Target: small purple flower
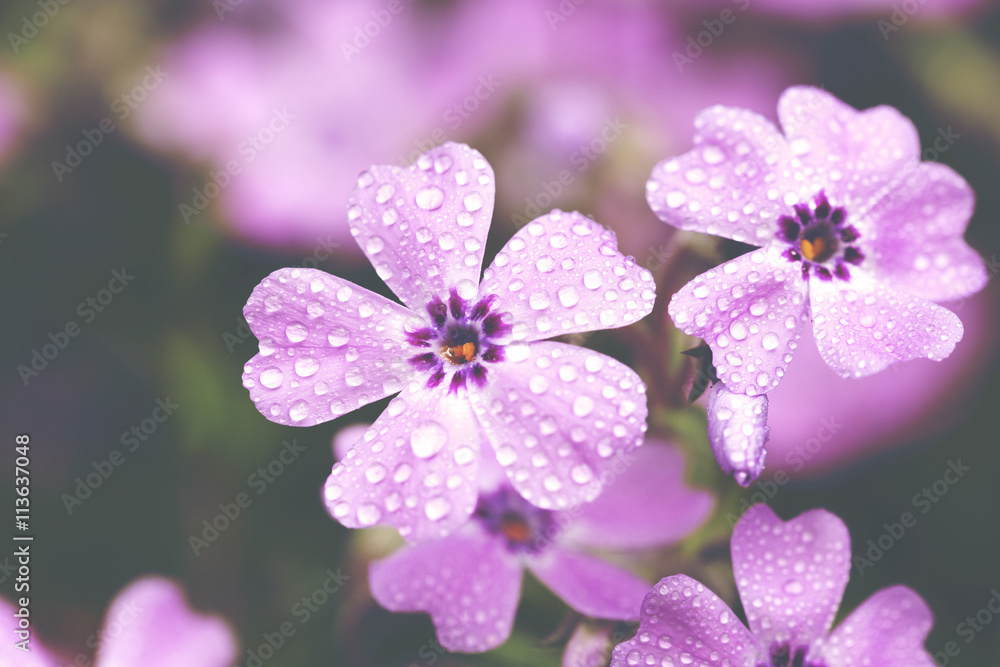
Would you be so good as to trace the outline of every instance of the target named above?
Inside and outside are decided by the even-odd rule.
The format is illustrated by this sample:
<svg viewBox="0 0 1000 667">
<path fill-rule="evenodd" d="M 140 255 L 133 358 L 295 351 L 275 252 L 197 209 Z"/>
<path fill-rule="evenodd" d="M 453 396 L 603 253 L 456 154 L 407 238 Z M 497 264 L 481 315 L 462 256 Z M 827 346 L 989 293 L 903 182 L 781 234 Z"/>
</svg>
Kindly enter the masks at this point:
<svg viewBox="0 0 1000 667">
<path fill-rule="evenodd" d="M 618 252 L 614 234 L 578 213 L 556 211 L 532 221 L 514 235 L 479 279 L 494 199 L 494 173 L 482 155 L 467 146 L 450 142 L 421 155 L 412 167 L 376 166 L 360 175 L 347 208 L 351 231 L 379 274 L 406 306 L 318 270 L 280 269 L 260 283 L 243 310 L 261 351 L 245 365 L 244 385 L 263 416 L 278 423 L 305 426 L 325 422 L 385 396 L 401 392 L 329 477 L 324 494 L 331 515 L 349 528 L 389 523 L 412 541 L 442 536 L 462 525 L 476 507 L 480 448 L 491 447 L 516 491 L 533 504 L 546 509 L 564 508 L 594 499 L 602 488 L 601 476 L 618 453 L 641 445 L 646 415 L 645 385 L 634 371 L 614 359 L 580 347 L 541 340 L 559 335 L 627 325 L 650 313 L 656 293 L 651 274 Z"/>
<path fill-rule="evenodd" d="M 920 357 L 941 360 L 950 354 L 964 332 L 958 316 L 934 303 L 967 296 L 981 289 L 987 278 L 982 260 L 961 238 L 972 213 L 974 195 L 966 182 L 946 165 L 920 161 L 919 139 L 912 123 L 889 106 L 858 112 L 820 89 L 796 86 L 783 93 L 777 109 L 784 134 L 765 118 L 745 110 L 718 106 L 705 110 L 696 120 L 695 149 L 657 165 L 647 186 L 647 200 L 660 219 L 682 229 L 721 235 L 760 248 L 698 276 L 673 296 L 668 310 L 676 325 L 690 335 L 702 338 L 712 349 L 719 378 L 734 392 L 758 395 L 776 387 L 792 357 L 805 322 L 811 318 L 817 344 L 826 363 L 844 378 L 874 374 L 892 363 Z"/>
<path fill-rule="evenodd" d="M 595 502 L 564 511 L 543 510 L 527 502 L 506 482 L 481 495 L 473 517 L 462 529 L 442 539 L 408 546 L 371 566 L 369 580 L 373 596 L 382 606 L 397 612 L 429 612 L 442 646 L 452 651 L 477 652 L 489 650 L 503 643 L 510 632 L 518 601 L 524 568 L 531 570 L 542 582 L 576 610 L 591 617 L 624 620 L 638 620 L 639 604 L 650 585 L 612 564 L 578 551 L 582 548 L 637 549 L 674 542 L 696 528 L 709 516 L 713 503 L 711 495 L 684 485 L 684 457 L 672 447 L 650 443 L 631 454 L 623 454 L 616 472 L 607 472 L 608 481 L 615 479 Z M 483 460 L 488 468 L 497 464 Z"/>
<path fill-rule="evenodd" d="M 145 577 L 130 584 L 115 597 L 107 611 L 102 632 L 98 635 L 97 654 L 92 663 L 95 667 L 120 667 L 141 665 L 145 667 L 174 667 L 181 665 L 196 667 L 230 667 L 237 657 L 237 645 L 233 632 L 223 620 L 195 612 L 188 605 L 183 592 L 174 582 L 158 577 Z M 0 597 L 0 612 L 5 638 L 0 644 L 0 665 L 17 665 L 21 667 L 54 667 L 65 663 L 36 639 L 31 640 L 29 654 L 16 648 L 13 634 L 16 624 L 13 606 Z"/>
<path fill-rule="evenodd" d="M 863 664 L 884 667 L 933 667 L 934 661 L 922 646 L 934 619 L 923 598 L 906 586 L 894 586 L 877 591 L 830 633 L 851 569 L 850 535 L 840 518 L 824 510 L 812 510 L 784 523 L 765 505 L 755 505 L 746 512 L 734 529 L 731 544 L 734 576 L 749 623 L 749 631 L 724 602 L 700 583 L 682 574 L 664 578 L 644 598 L 638 635 L 615 648 L 611 667 L 642 665 L 730 665 L 734 667 L 856 667 Z"/>
<path fill-rule="evenodd" d="M 717 382 L 710 390 L 707 407 L 707 429 L 711 448 L 723 472 L 732 475 L 741 486 L 748 486 L 759 477 L 764 467 L 766 448 L 770 430 L 767 424 L 768 395 L 752 396 L 730 392 L 722 382 Z"/>
</svg>

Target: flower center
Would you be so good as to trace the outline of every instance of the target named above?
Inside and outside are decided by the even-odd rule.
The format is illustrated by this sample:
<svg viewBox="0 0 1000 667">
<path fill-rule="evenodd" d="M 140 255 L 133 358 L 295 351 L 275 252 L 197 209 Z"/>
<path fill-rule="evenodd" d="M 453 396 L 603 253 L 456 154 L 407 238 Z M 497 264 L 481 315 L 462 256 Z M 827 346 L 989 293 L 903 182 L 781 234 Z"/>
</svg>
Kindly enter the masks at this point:
<svg viewBox="0 0 1000 667">
<path fill-rule="evenodd" d="M 559 529 L 552 512 L 531 505 L 510 486 L 505 485 L 493 492 L 481 495 L 473 517 L 489 532 L 505 539 L 508 549 L 515 553 L 540 553 L 545 550 L 558 533 Z"/>
<path fill-rule="evenodd" d="M 504 345 L 499 341 L 511 332 L 511 325 L 505 322 L 506 314 L 492 311 L 496 296 L 489 295 L 481 299 L 474 305 L 460 297 L 456 289 L 452 289 L 447 303 L 436 297 L 426 307 L 432 326 L 406 332 L 407 341 L 418 353 L 408 359 L 410 364 L 422 371 L 428 371 L 427 388 L 437 387 L 450 375 L 449 392 L 456 393 L 470 382 L 479 387 L 485 386 L 487 375 L 486 364 L 504 360 Z"/>
<path fill-rule="evenodd" d="M 847 214 L 843 207 L 832 207 L 824 193 L 820 192 L 814 200 L 813 205 L 799 204 L 794 207 L 794 216 L 784 215 L 779 218 L 777 237 L 789 245 L 782 255 L 791 262 L 802 262 L 802 278 L 808 278 L 811 272 L 824 281 L 836 277 L 843 280 L 850 280 L 849 264 L 860 265 L 864 259 L 864 255 L 854 244 L 861 236 L 854 226 L 847 224 Z"/>
<path fill-rule="evenodd" d="M 808 646 L 800 646 L 793 649 L 788 643 L 783 644 L 773 644 L 770 649 L 770 658 L 769 662 L 758 663 L 756 667 L 826 667 L 823 663 L 815 662 L 811 660 L 807 661 Z"/>
</svg>

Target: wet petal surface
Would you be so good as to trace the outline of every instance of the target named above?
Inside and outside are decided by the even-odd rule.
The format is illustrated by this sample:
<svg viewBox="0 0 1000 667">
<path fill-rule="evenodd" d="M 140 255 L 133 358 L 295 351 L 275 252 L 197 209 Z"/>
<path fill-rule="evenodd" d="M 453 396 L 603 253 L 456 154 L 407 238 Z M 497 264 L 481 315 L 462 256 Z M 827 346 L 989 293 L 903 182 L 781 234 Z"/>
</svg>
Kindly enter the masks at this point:
<svg viewBox="0 0 1000 667">
<path fill-rule="evenodd" d="M 711 347 L 717 375 L 731 391 L 753 395 L 764 393 L 776 387 L 790 361 L 808 314 L 808 283 L 802 279 L 798 265 L 782 258 L 776 249 L 762 249 L 746 254 L 698 276 L 673 295 L 667 310 L 675 324 L 687 334 L 701 338 Z"/>
<path fill-rule="evenodd" d="M 764 395 L 752 397 L 731 392 L 721 382 L 715 384 L 710 391 L 707 408 L 707 427 L 710 445 L 717 461 L 724 472 L 733 476 L 736 481 L 743 486 L 748 486 L 759 477 L 764 467 L 769 429 L 767 425 L 767 414 L 768 396 Z"/>
<path fill-rule="evenodd" d="M 327 421 L 400 390 L 415 371 L 404 359 L 404 329 L 419 322 L 414 315 L 400 305 L 342 279 L 312 269 L 282 269 L 273 273 L 256 287 L 243 311 L 248 323 L 260 342 L 260 352 L 244 365 L 243 383 L 261 414 L 272 421 L 286 425 L 309 426 Z"/>
<path fill-rule="evenodd" d="M 918 358 L 941 360 L 949 356 L 963 335 L 963 325 L 954 313 L 925 299 L 894 290 L 860 271 L 855 271 L 849 286 L 813 278 L 809 280 L 814 332 L 818 348 L 826 363 L 842 377 L 862 377 L 881 371 L 893 363 Z"/>
<path fill-rule="evenodd" d="M 846 526 L 838 517 L 824 510 L 808 511 L 787 522 L 781 521 L 767 505 L 755 505 L 748 510 L 736 525 L 731 542 L 734 575 L 750 627 L 763 647 L 775 643 L 805 646 L 826 635 L 834 619 L 847 583 L 851 564 L 850 539 Z"/>
<path fill-rule="evenodd" d="M 655 287 L 651 273 L 637 265 L 634 259 L 618 252 L 614 233 L 577 212 L 567 213 L 556 210 L 533 221 L 517 232 L 498 254 L 484 275 L 480 290 L 482 294 L 495 294 L 498 298 L 498 309 L 511 313 L 512 339 L 532 341 L 569 333 L 590 331 L 624 326 L 639 320 L 651 311 L 655 298 Z"/>
<path fill-rule="evenodd" d="M 685 575 L 675 575 L 663 579 L 645 596 L 642 606 L 640 627 L 635 637 L 619 645 L 614 649 L 611 667 L 634 667 L 638 665 L 717 665 L 730 664 L 734 666 L 755 665 L 762 654 L 755 639 L 723 601 L 705 586 Z"/>
<path fill-rule="evenodd" d="M 491 366 L 491 383 L 476 397 L 476 411 L 499 462 L 512 484 L 525 499 L 544 509 L 561 509 L 595 499 L 603 487 L 602 474 L 642 443 L 647 411 L 645 386 L 634 371 L 612 358 L 584 348 L 553 342 L 509 345 L 506 349 L 507 360 Z"/>
<path fill-rule="evenodd" d="M 391 165 L 375 166 L 361 174 L 349 200 L 348 219 L 352 233 L 380 276 L 399 298 L 415 312 L 436 296 L 447 295 L 451 288 L 457 288 L 465 299 L 474 299 L 480 276 L 484 249 L 494 207 L 495 185 L 493 170 L 480 153 L 466 145 L 448 142 L 423 154 L 408 168 Z"/>
<path fill-rule="evenodd" d="M 324 487 L 324 498 L 330 515 L 347 527 L 362 528 L 380 524 L 394 525 L 406 540 L 419 541 L 443 537 L 464 524 L 474 509 L 478 498 L 476 482 L 481 433 L 468 401 L 448 393 L 445 385 L 429 390 L 415 381 L 390 403 L 387 409 L 341 461 L 336 464 Z"/>
<path fill-rule="evenodd" d="M 440 645 L 451 651 L 470 652 L 488 651 L 502 644 L 510 634 L 520 593 L 522 570 L 515 558 L 509 555 L 496 539 L 475 529 L 427 543 L 405 547 L 387 558 L 372 564 L 369 571 L 369 581 L 373 597 L 384 607 L 394 612 L 427 612 L 434 623 Z"/>
</svg>

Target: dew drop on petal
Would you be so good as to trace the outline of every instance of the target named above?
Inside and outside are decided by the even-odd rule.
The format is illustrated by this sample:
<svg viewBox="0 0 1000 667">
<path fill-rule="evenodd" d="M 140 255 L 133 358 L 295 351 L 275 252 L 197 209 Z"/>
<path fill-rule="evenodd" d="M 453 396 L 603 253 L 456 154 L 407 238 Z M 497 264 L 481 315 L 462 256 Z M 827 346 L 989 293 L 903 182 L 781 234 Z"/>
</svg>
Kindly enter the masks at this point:
<svg viewBox="0 0 1000 667">
<path fill-rule="evenodd" d="M 422 188 L 416 193 L 415 201 L 417 206 L 424 210 L 430 211 L 438 209 L 442 206 L 444 199 L 444 192 L 438 187 L 434 185 L 430 185 Z"/>
<path fill-rule="evenodd" d="M 296 373 L 299 377 L 306 378 L 312 376 L 319 370 L 320 364 L 314 357 L 310 357 L 301 357 L 296 360 L 294 367 Z"/>
<path fill-rule="evenodd" d="M 277 389 L 282 383 L 283 379 L 283 375 L 280 369 L 273 367 L 263 371 L 260 376 L 260 381 L 263 386 L 270 389 Z"/>
<path fill-rule="evenodd" d="M 294 322 L 287 325 L 285 332 L 287 337 L 290 342 L 297 343 L 303 341 L 308 335 L 308 330 L 302 323 Z"/>
<path fill-rule="evenodd" d="M 410 435 L 410 445 L 415 455 L 419 458 L 425 459 L 433 457 L 444 447 L 448 439 L 448 432 L 440 423 L 433 421 L 426 421 L 415 428 Z"/>
</svg>

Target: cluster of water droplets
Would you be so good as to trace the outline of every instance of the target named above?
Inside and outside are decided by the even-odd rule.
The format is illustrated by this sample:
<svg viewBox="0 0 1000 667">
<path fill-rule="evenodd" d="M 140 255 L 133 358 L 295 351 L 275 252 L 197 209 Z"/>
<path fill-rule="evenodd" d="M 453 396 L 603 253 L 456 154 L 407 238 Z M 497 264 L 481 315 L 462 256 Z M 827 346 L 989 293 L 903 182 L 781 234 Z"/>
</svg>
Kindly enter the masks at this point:
<svg viewBox="0 0 1000 667">
<path fill-rule="evenodd" d="M 248 323 L 259 339 L 259 353 L 244 365 L 243 382 L 261 413 L 276 422 L 306 426 L 327 421 L 384 396 L 400 391 L 413 372 L 403 359 L 403 327 L 413 316 L 400 306 L 362 288 L 317 270 L 296 268 L 279 270 L 262 281 L 251 295 L 245 311 Z"/>
<path fill-rule="evenodd" d="M 636 321 L 651 311 L 656 295 L 651 272 L 636 265 L 634 258 L 620 255 L 613 233 L 579 213 L 566 213 L 557 210 L 529 224 L 515 235 L 497 255 L 493 263 L 484 273 L 481 292 L 497 294 L 504 310 L 513 314 L 513 336 L 514 340 L 546 338 L 568 333 L 624 326 Z"/>
<path fill-rule="evenodd" d="M 733 389 L 751 395 L 766 393 L 776 387 L 791 359 L 808 312 L 806 287 L 798 277 L 797 267 L 779 258 L 775 260 L 769 251 L 760 249 L 699 275 L 672 298 L 668 310 L 676 325 L 687 333 L 704 339 L 713 348 L 713 361 L 719 378 Z"/>
<path fill-rule="evenodd" d="M 758 657 L 760 649 L 732 611 L 713 593 L 698 582 L 682 575 L 664 578 L 644 601 L 640 628 L 636 636 L 616 649 L 615 658 L 624 657 L 624 664 L 632 667 L 746 667 L 746 659 Z M 614 665 L 623 664 L 615 660 Z"/>
<path fill-rule="evenodd" d="M 605 355 L 556 343 L 515 343 L 505 348 L 511 367 L 494 386 L 495 390 L 475 404 L 496 445 L 495 456 L 521 495 L 537 506 L 546 509 L 557 509 L 593 500 L 602 488 L 601 472 L 615 454 L 640 446 L 645 428 L 646 408 L 645 387 L 634 371 Z"/>
<path fill-rule="evenodd" d="M 767 424 L 767 395 L 753 397 L 729 391 L 722 383 L 714 385 L 709 398 L 707 411 L 708 419 L 708 433 L 712 449 L 723 471 L 732 475 L 739 484 L 746 486 L 755 480 L 763 470 L 766 453 L 765 446 L 769 432 Z"/>
<path fill-rule="evenodd" d="M 350 527 L 367 527 L 382 523 L 392 523 L 404 537 L 412 537 L 416 527 L 440 524 L 439 528 L 428 529 L 437 534 L 446 534 L 472 512 L 476 499 L 476 476 L 479 438 L 476 434 L 477 426 L 469 408 L 456 403 L 451 410 L 438 410 L 420 400 L 437 402 L 438 396 L 422 396 L 423 391 L 405 393 L 393 399 L 383 414 L 342 461 L 335 465 L 325 487 L 324 498 L 333 517 Z M 449 425 L 445 425 L 437 414 L 449 414 Z"/>
<path fill-rule="evenodd" d="M 491 167 L 479 153 L 465 146 L 447 144 L 421 156 L 411 167 L 377 166 L 360 174 L 348 208 L 348 219 L 351 231 L 371 261 L 380 277 L 411 307 L 417 308 L 434 296 L 446 295 L 449 288 L 456 285 L 462 298 L 475 299 L 485 243 L 493 210 L 494 177 Z"/>
</svg>

